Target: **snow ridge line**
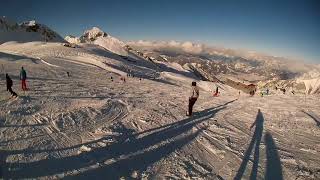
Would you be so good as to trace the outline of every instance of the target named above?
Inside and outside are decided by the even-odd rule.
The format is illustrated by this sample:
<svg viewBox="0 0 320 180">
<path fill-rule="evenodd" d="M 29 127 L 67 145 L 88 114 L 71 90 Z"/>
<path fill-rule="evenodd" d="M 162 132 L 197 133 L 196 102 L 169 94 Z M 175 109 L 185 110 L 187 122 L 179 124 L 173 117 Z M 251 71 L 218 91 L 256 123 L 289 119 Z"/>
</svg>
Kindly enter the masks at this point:
<svg viewBox="0 0 320 180">
<path fill-rule="evenodd" d="M 48 62 L 44 60 L 39 57 L 36 58 L 38 59 L 45 64 L 47 64 L 49 66 L 56 67 L 60 68 L 60 66 L 54 65 L 50 63 L 48 63 Z"/>
</svg>

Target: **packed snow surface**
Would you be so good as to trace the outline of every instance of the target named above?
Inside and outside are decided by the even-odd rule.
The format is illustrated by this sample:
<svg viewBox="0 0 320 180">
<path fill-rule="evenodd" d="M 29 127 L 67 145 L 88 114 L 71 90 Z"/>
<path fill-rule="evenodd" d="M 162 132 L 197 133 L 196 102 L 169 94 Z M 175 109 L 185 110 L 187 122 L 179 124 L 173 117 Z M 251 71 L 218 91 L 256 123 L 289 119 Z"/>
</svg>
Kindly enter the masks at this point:
<svg viewBox="0 0 320 180">
<path fill-rule="evenodd" d="M 271 95 L 251 97 L 223 84 L 200 81 L 193 78 L 191 72 L 182 70 L 180 66 L 169 64 L 159 65 L 132 55 L 125 59 L 94 44 L 73 48 L 65 47 L 58 43 L 31 42 L 33 43 L 7 43 L 0 45 L 0 61 L 1 67 L 0 85 L 0 163 L 1 175 L 5 179 L 59 179 L 63 178 L 82 179 L 239 179 L 320 179 L 320 108 L 319 95 L 308 95 L 276 94 L 271 89 Z M 194 107 L 195 114 L 190 117 L 185 116 L 192 81 L 197 81 L 200 88 L 200 96 Z M 13 89 L 20 96 L 15 99 L 9 99 L 10 95 L 5 88 L 4 71 L 13 78 Z M 26 69 L 28 76 L 27 84 L 30 91 L 20 91 L 19 72 L 22 65 Z M 213 97 L 212 93 L 218 85 L 220 92 L 219 97 Z M 135 77 L 126 77 L 127 73 Z"/>
</svg>

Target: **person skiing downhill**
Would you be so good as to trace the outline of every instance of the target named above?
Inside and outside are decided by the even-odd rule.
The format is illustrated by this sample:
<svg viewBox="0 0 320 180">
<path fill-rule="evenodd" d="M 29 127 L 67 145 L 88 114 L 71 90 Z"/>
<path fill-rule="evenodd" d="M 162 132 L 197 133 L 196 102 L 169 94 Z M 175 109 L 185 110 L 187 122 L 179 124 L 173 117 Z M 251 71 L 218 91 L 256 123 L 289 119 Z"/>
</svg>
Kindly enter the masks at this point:
<svg viewBox="0 0 320 180">
<path fill-rule="evenodd" d="M 26 84 L 27 75 L 26 72 L 22 66 L 21 69 L 20 74 L 20 78 L 22 85 L 22 90 L 24 91 L 28 90 Z"/>
<path fill-rule="evenodd" d="M 189 98 L 189 104 L 188 109 L 187 116 L 191 116 L 192 115 L 192 111 L 193 107 L 199 96 L 199 90 L 197 86 L 196 87 L 196 82 L 192 82 L 192 89 L 191 96 Z"/>
<path fill-rule="evenodd" d="M 17 94 L 12 90 L 13 82 L 11 78 L 10 78 L 8 74 L 6 74 L 6 80 L 7 92 L 8 90 L 11 94 L 11 97 L 17 97 Z"/>
<path fill-rule="evenodd" d="M 218 86 L 217 85 L 215 92 L 213 96 L 218 96 L 219 94 Z"/>
</svg>

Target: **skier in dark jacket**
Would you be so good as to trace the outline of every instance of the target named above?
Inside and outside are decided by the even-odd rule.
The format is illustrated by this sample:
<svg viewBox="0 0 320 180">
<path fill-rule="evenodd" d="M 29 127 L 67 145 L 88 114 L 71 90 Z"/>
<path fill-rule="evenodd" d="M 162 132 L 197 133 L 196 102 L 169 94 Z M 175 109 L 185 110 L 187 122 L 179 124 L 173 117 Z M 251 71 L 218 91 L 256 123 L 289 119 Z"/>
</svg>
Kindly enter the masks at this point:
<svg viewBox="0 0 320 180">
<path fill-rule="evenodd" d="M 20 74 L 20 78 L 22 85 L 22 90 L 24 91 L 28 90 L 26 84 L 27 75 L 26 72 L 22 66 L 21 69 Z"/>
<path fill-rule="evenodd" d="M 12 90 L 13 82 L 11 78 L 10 78 L 8 74 L 6 74 L 6 79 L 7 91 L 9 91 L 10 92 L 12 97 L 17 97 L 17 94 Z"/>
</svg>

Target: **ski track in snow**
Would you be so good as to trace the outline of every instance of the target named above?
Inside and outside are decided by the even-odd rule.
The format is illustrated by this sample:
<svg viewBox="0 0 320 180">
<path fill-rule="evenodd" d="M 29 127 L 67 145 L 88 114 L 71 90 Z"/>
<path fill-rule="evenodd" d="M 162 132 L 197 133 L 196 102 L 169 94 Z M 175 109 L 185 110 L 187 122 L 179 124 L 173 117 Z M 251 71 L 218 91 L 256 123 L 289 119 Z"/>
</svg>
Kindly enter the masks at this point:
<svg viewBox="0 0 320 180">
<path fill-rule="evenodd" d="M 41 61 L 42 62 L 45 64 L 46 64 L 53 67 L 60 67 L 49 63 L 44 60 L 39 58 Z"/>
<path fill-rule="evenodd" d="M 135 175 L 140 179 L 248 179 L 253 176 L 259 179 L 271 178 L 275 175 L 284 179 L 316 179 L 320 177 L 320 128 L 319 123 L 320 109 L 319 96 L 287 95 L 274 94 L 263 97 L 256 96 L 252 97 L 243 94 L 238 98 L 237 91 L 225 86 L 219 97 L 212 97 L 211 85 L 200 81 L 201 90 L 200 97 L 195 106 L 195 115 L 189 118 L 185 116 L 190 79 L 170 72 L 158 73 L 149 62 L 138 60 L 138 64 L 132 65 L 128 62 L 124 62 L 91 54 L 82 49 L 71 49 L 61 48 L 51 44 L 43 45 L 33 44 L 26 47 L 19 45 L 0 46 L 0 51 L 17 55 L 17 60 L 12 61 L 0 56 L 0 62 L 4 65 L 6 70 L 13 78 L 14 84 L 13 88 L 21 97 L 7 101 L 8 93 L 2 88 L 0 92 L 0 165 L 4 178 L 10 179 L 29 178 L 55 179 L 60 178 L 76 178 L 83 179 L 104 177 L 109 179 L 130 178 Z M 160 74 L 157 79 L 149 79 L 127 78 L 127 82 L 122 82 L 118 72 L 126 73 L 129 68 L 137 73 L 151 73 L 150 77 L 155 77 Z M 21 65 L 27 70 L 29 80 L 27 81 L 30 91 L 25 92 L 19 91 L 18 71 Z M 31 63 L 28 58 L 40 58 L 43 63 Z M 103 68 L 105 60 L 115 67 Z M 0 85 L 4 88 L 4 80 L 1 76 Z M 67 77 L 66 72 L 70 72 L 71 77 Z"/>
</svg>

